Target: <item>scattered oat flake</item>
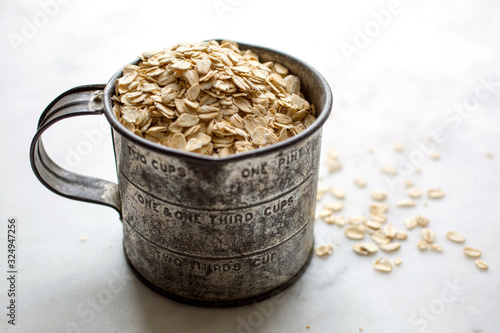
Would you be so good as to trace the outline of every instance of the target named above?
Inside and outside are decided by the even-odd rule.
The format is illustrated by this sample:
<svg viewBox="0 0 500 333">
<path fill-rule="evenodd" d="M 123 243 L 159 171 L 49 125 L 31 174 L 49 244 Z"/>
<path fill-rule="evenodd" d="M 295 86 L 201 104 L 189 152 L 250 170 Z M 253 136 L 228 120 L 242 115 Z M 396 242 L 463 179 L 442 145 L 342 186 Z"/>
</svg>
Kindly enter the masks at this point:
<svg viewBox="0 0 500 333">
<path fill-rule="evenodd" d="M 333 252 L 333 246 L 331 245 L 322 245 L 315 249 L 315 253 L 318 257 L 322 257 L 331 255 Z"/>
<path fill-rule="evenodd" d="M 408 237 L 406 232 L 401 230 L 398 230 L 396 234 L 396 237 L 394 237 L 398 240 L 406 240 L 407 238 Z"/>
<path fill-rule="evenodd" d="M 325 207 L 321 210 L 323 211 L 320 211 L 319 216 L 321 218 L 325 218 L 330 216 L 334 213 L 332 209 Z"/>
<path fill-rule="evenodd" d="M 377 259 L 374 265 L 374 268 L 379 271 L 386 272 L 391 272 L 393 267 L 391 263 L 386 259 L 384 259 L 381 257 Z"/>
<path fill-rule="evenodd" d="M 361 215 L 353 215 L 355 216 L 350 216 L 348 220 L 349 224 L 356 224 L 365 223 L 367 222 L 367 218 Z"/>
<path fill-rule="evenodd" d="M 353 249 L 357 254 L 366 256 L 369 255 L 376 253 L 378 250 L 378 249 L 377 245 L 368 243 L 358 243 L 353 246 Z"/>
<path fill-rule="evenodd" d="M 410 197 L 416 199 L 416 198 L 420 198 L 422 194 L 422 191 L 414 187 L 412 187 L 408 189 L 408 193 Z"/>
<path fill-rule="evenodd" d="M 392 176 L 397 174 L 397 170 L 392 166 L 388 165 L 385 165 L 381 167 L 381 171 L 386 174 Z"/>
<path fill-rule="evenodd" d="M 410 180 L 406 180 L 405 185 L 406 183 L 407 188 L 408 186 L 409 188 L 414 186 L 414 182 Z"/>
<path fill-rule="evenodd" d="M 329 188 L 323 187 L 319 187 L 317 191 L 317 201 L 320 201 L 328 189 Z"/>
<path fill-rule="evenodd" d="M 404 223 L 407 229 L 410 230 L 414 229 L 418 224 L 417 225 L 417 220 L 414 218 L 407 218 L 409 219 L 405 219 Z"/>
<path fill-rule="evenodd" d="M 437 160 L 440 159 L 441 155 L 439 152 L 435 151 L 431 151 L 429 154 L 429 155 L 433 160 Z"/>
<path fill-rule="evenodd" d="M 432 199 L 437 199 L 442 198 L 445 196 L 445 192 L 443 190 L 439 189 L 431 189 L 427 191 L 427 196 Z"/>
<path fill-rule="evenodd" d="M 354 178 L 354 181 L 357 186 L 361 188 L 365 187 L 367 183 L 365 179 L 357 177 L 358 178 Z"/>
<path fill-rule="evenodd" d="M 435 239 L 435 235 L 434 231 L 428 228 L 423 228 L 421 231 L 421 235 L 423 240 L 428 243 L 433 243 Z"/>
<path fill-rule="evenodd" d="M 80 241 L 87 241 L 87 237 L 83 236 L 81 238 L 80 236 Z"/>
<path fill-rule="evenodd" d="M 388 218 L 386 214 L 380 213 L 378 214 L 372 214 L 370 215 L 370 219 L 375 222 L 384 223 L 386 222 Z"/>
<path fill-rule="evenodd" d="M 436 251 L 441 252 L 443 251 L 443 247 L 440 245 L 434 244 L 430 244 L 429 246 L 431 250 L 432 250 Z"/>
<path fill-rule="evenodd" d="M 404 144 L 400 142 L 395 142 L 394 145 L 394 150 L 399 153 L 404 151 Z"/>
<path fill-rule="evenodd" d="M 327 162 L 327 167 L 329 172 L 332 173 L 336 172 L 342 169 L 342 163 L 336 159 L 328 159 Z"/>
<path fill-rule="evenodd" d="M 371 220 L 367 222 L 366 225 L 369 229 L 374 230 L 379 230 L 381 228 L 381 224 L 380 222 L 372 221 Z"/>
<path fill-rule="evenodd" d="M 363 239 L 365 236 L 366 228 L 364 225 L 360 224 L 361 225 L 358 225 L 346 228 L 344 231 L 345 236 L 350 239 L 359 240 Z"/>
<path fill-rule="evenodd" d="M 456 243 L 461 243 L 465 242 L 465 237 L 463 236 L 459 233 L 455 231 L 450 231 L 446 233 L 446 237 L 451 241 L 455 242 Z"/>
<path fill-rule="evenodd" d="M 377 201 L 381 201 L 385 200 L 387 196 L 387 192 L 384 191 L 379 189 L 374 189 L 371 194 L 371 198 Z"/>
<path fill-rule="evenodd" d="M 419 215 L 418 215 L 414 218 L 419 227 L 425 227 L 429 224 L 430 220 L 426 217 Z"/>
<path fill-rule="evenodd" d="M 467 246 L 466 245 L 463 249 L 463 253 L 470 257 L 472 257 L 476 258 L 480 257 L 482 253 L 481 250 L 478 249 L 473 247 Z"/>
<path fill-rule="evenodd" d="M 379 245 L 386 244 L 390 243 L 391 239 L 386 236 L 382 231 L 378 230 L 371 235 L 372 240 L 378 244 Z"/>
<path fill-rule="evenodd" d="M 475 264 L 478 268 L 483 270 L 487 270 L 489 267 L 486 262 L 480 259 L 477 259 L 475 262 Z"/>
<path fill-rule="evenodd" d="M 423 251 L 428 249 L 429 245 L 427 242 L 423 241 L 419 241 L 417 244 L 418 249 Z"/>
<path fill-rule="evenodd" d="M 387 212 L 388 210 L 388 205 L 383 203 L 374 203 L 369 206 L 370 213 L 377 215 L 379 215 Z"/>
<path fill-rule="evenodd" d="M 329 224 L 334 224 L 340 226 L 344 226 L 346 223 L 346 218 L 342 216 L 336 215 L 331 215 L 325 218 L 325 222 Z"/>
<path fill-rule="evenodd" d="M 410 199 L 403 199 L 397 202 L 397 204 L 398 207 L 406 208 L 409 207 L 415 207 L 416 204 L 415 201 L 414 201 Z"/>
<path fill-rule="evenodd" d="M 394 264 L 399 266 L 402 262 L 403 262 L 401 258 L 398 258 L 394 260 Z"/>
<path fill-rule="evenodd" d="M 391 239 L 395 238 L 395 237 L 397 233 L 397 229 L 391 224 L 389 225 L 388 225 L 383 228 L 383 232 L 385 236 Z"/>
<path fill-rule="evenodd" d="M 329 205 L 325 205 L 325 207 L 333 211 L 334 212 L 338 212 L 342 210 L 344 206 L 344 202 L 342 201 L 338 201 Z"/>
<path fill-rule="evenodd" d="M 331 190 L 330 190 L 333 196 L 339 199 L 345 199 L 345 191 L 337 187 L 332 187 Z"/>
<path fill-rule="evenodd" d="M 486 157 L 490 159 L 494 158 L 494 156 L 491 152 L 487 152 L 485 155 Z"/>
<path fill-rule="evenodd" d="M 387 244 L 380 244 L 380 248 L 384 251 L 388 252 L 392 252 L 396 251 L 400 249 L 401 245 L 400 243 L 391 243 Z"/>
</svg>

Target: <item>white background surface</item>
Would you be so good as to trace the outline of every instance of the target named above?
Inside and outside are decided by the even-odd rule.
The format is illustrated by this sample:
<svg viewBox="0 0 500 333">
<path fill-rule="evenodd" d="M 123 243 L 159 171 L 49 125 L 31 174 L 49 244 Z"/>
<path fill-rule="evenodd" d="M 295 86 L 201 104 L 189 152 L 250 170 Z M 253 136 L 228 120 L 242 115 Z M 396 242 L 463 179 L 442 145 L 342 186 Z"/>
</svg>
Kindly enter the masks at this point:
<svg viewBox="0 0 500 333">
<path fill-rule="evenodd" d="M 8 215 L 18 217 L 18 316 L 15 328 L 6 323 L 6 279 L 0 280 L 0 329 L 15 332 L 72 332 L 119 332 L 359 332 L 360 326 L 367 332 L 498 332 L 500 307 L 500 225 L 497 211 L 500 200 L 500 83 L 492 84 L 490 94 L 462 116 L 451 111 L 451 107 L 476 100 L 475 91 L 483 79 L 500 82 L 499 1 L 403 1 L 388 23 L 363 42 L 367 45 L 353 44 L 360 29 L 379 27 L 371 13 L 387 9 L 390 1 L 200 1 L 68 1 L 60 4 L 47 22 L 43 22 L 43 7 L 36 1 L 0 1 L 0 83 L 1 117 L 0 268 L 6 272 L 6 227 Z M 380 188 L 389 191 L 390 221 L 401 229 L 405 218 L 419 214 L 428 216 L 445 252 L 419 252 L 415 246 L 421 235 L 414 229 L 398 254 L 383 255 L 392 260 L 399 256 L 405 261 L 390 274 L 381 274 L 372 268 L 375 257 L 359 257 L 352 252 L 354 241 L 346 240 L 340 228 L 316 221 L 316 245 L 339 242 L 329 258 L 314 258 L 304 276 L 281 296 L 258 304 L 233 309 L 205 309 L 179 304 L 151 292 L 132 276 L 122 253 L 122 232 L 118 214 L 109 208 L 64 199 L 47 190 L 35 178 L 29 165 L 28 150 L 41 111 L 60 93 L 77 85 L 107 82 L 111 75 L 142 51 L 170 46 L 176 42 L 209 39 L 224 38 L 271 47 L 295 55 L 317 68 L 328 79 L 335 97 L 333 115 L 324 128 L 324 151 L 335 145 L 345 168 L 329 176 L 322 163 L 323 186 L 339 186 L 348 192 L 343 215 L 366 214 L 371 189 Z M 70 151 L 86 140 L 85 131 L 99 129 L 100 118 L 82 117 L 58 124 L 43 137 L 48 150 L 59 163 L 75 171 L 112 180 L 116 178 L 109 131 L 80 161 L 69 160 Z M 417 208 L 397 209 L 394 202 L 407 196 L 403 183 L 392 187 L 378 169 L 384 164 L 400 165 L 411 156 L 424 156 L 416 142 L 426 139 L 438 128 L 444 128 L 447 138 L 434 146 L 443 156 L 438 162 L 424 157 L 420 166 L 422 173 L 408 175 L 422 191 L 436 186 L 444 189 L 448 195 L 440 201 L 418 200 Z M 458 230 L 468 238 L 466 244 L 479 247 L 491 268 L 486 272 L 478 270 L 471 259 L 463 257 L 461 245 L 448 242 L 443 235 L 450 230 Z M 28 22 L 40 25 L 17 47 L 8 40 L 21 35 Z M 342 42 L 360 46 L 349 59 L 341 51 Z M 357 189 L 352 182 L 357 175 L 369 180 L 366 189 Z M 396 154 L 391 146 L 398 140 L 406 145 L 404 154 Z M 334 201 L 327 194 L 320 205 Z M 495 154 L 493 160 L 485 157 L 486 151 Z"/>
</svg>

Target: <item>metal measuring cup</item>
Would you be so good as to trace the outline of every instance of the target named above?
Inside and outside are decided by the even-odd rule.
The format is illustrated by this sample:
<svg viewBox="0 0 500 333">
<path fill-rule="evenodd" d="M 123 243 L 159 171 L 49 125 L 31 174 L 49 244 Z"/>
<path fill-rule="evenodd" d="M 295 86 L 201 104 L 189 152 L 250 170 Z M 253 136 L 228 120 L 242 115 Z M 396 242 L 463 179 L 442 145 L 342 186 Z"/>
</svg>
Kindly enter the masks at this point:
<svg viewBox="0 0 500 333">
<path fill-rule="evenodd" d="M 315 105 L 318 113 L 317 120 L 303 132 L 282 142 L 254 150 L 221 158 L 210 157 L 158 145 L 131 133 L 113 115 L 111 98 L 115 90 L 115 82 L 123 73 L 118 71 L 106 85 L 87 85 L 74 88 L 57 97 L 42 114 L 31 146 L 30 159 L 34 173 L 47 188 L 60 195 L 73 199 L 110 206 L 117 210 L 123 223 L 125 256 L 134 273 L 151 289 L 175 300 L 200 306 L 221 307 L 246 304 L 270 297 L 291 285 L 307 267 L 313 252 L 313 229 L 321 140 L 321 130 L 330 113 L 332 105 L 331 90 L 322 75 L 309 65 L 291 56 L 266 48 L 238 43 L 242 50 L 250 49 L 257 54 L 262 62 L 273 61 L 282 64 L 301 79 L 302 90 L 307 100 Z M 73 173 L 60 167 L 51 160 L 43 147 L 41 134 L 55 122 L 73 116 L 104 114 L 111 126 L 118 179 L 118 184 Z"/>
</svg>

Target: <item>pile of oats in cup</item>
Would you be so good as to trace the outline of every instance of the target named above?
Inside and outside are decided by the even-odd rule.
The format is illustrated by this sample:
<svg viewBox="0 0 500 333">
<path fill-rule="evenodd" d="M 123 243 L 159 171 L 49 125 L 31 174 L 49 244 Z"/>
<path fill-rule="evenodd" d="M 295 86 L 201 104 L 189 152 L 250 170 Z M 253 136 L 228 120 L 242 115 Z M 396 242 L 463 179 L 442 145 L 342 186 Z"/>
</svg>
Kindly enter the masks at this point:
<svg viewBox="0 0 500 333">
<path fill-rule="evenodd" d="M 123 76 L 116 80 L 113 112 L 124 126 L 132 132 L 148 140 L 165 146 L 206 155 L 222 157 L 255 149 L 283 141 L 303 131 L 315 121 L 316 109 L 304 97 L 300 90 L 300 79 L 279 63 L 269 62 L 261 63 L 258 56 L 250 50 L 240 50 L 237 43 L 230 41 L 212 41 L 176 45 L 171 48 L 142 54 L 138 65 L 128 65 L 123 68 Z"/>
</svg>

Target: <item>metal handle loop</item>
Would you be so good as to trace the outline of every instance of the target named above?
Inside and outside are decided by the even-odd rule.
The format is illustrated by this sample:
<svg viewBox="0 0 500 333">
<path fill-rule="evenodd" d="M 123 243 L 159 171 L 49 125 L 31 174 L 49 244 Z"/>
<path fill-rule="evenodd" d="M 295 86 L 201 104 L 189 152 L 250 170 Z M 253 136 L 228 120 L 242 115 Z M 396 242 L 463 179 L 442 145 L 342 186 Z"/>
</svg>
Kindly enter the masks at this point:
<svg viewBox="0 0 500 333">
<path fill-rule="evenodd" d="M 30 147 L 30 160 L 33 171 L 42 184 L 55 193 L 67 198 L 109 206 L 121 213 L 121 203 L 117 184 L 104 180 L 80 175 L 64 169 L 51 160 L 44 148 L 41 138 L 42 133 L 55 123 L 66 118 L 84 115 L 102 115 L 104 111 L 104 104 L 102 100 L 102 95 L 105 85 L 86 85 L 73 88 L 60 95 L 45 109 L 40 118 L 37 130 Z"/>
</svg>

